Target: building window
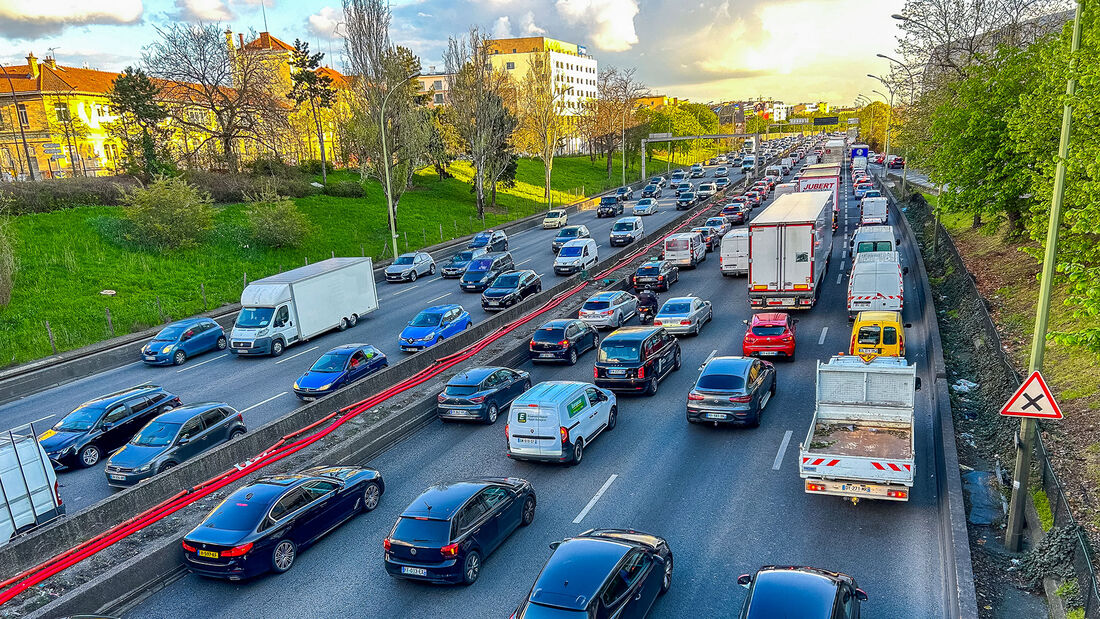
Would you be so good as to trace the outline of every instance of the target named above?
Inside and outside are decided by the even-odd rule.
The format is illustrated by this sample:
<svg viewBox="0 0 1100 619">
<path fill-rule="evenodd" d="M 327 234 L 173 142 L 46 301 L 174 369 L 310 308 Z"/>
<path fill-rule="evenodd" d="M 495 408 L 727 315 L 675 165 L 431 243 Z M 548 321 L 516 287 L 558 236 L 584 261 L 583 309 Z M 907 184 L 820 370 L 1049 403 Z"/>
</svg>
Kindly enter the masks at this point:
<svg viewBox="0 0 1100 619">
<path fill-rule="evenodd" d="M 435 80 L 433 83 L 433 89 L 436 90 L 442 90 L 442 80 Z"/>
<path fill-rule="evenodd" d="M 434 96 L 434 103 L 437 105 L 442 105 L 444 102 L 444 95 L 441 93 L 436 93 Z"/>
<path fill-rule="evenodd" d="M 513 48 L 512 51 L 512 53 L 517 53 L 517 48 Z"/>
<path fill-rule="evenodd" d="M 17 110 L 20 123 L 24 126 L 29 126 L 29 122 L 27 110 L 25 104 L 17 104 Z"/>
<path fill-rule="evenodd" d="M 515 68 L 515 63 L 513 62 L 507 62 L 506 65 L 506 69 L 509 70 L 514 70 Z"/>
<path fill-rule="evenodd" d="M 67 104 L 58 102 L 60 103 L 55 103 L 55 112 L 56 118 L 58 122 L 69 122 L 71 118 L 70 111 Z"/>
</svg>

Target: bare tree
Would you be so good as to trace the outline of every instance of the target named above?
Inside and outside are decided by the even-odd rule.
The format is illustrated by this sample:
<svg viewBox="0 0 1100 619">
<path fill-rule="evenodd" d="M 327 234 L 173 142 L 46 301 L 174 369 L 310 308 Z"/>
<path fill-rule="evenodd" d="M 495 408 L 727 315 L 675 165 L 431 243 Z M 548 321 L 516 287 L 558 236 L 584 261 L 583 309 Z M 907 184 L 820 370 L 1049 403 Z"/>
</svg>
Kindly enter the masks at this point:
<svg viewBox="0 0 1100 619">
<path fill-rule="evenodd" d="M 632 115 L 639 98 L 647 95 L 648 89 L 635 78 L 636 68 L 622 69 L 611 67 L 601 72 L 598 84 L 598 92 L 601 101 L 605 101 L 607 130 L 606 134 L 608 177 L 612 176 L 612 156 L 615 151 L 622 147 L 627 129 L 637 124 Z"/>
<path fill-rule="evenodd" d="M 287 111 L 285 101 L 277 91 L 276 60 L 262 54 L 234 48 L 230 31 L 216 24 L 187 24 L 175 23 L 165 28 L 156 28 L 160 38 L 148 47 L 143 56 L 144 69 L 151 77 L 162 79 L 161 92 L 168 103 L 167 110 L 174 124 L 202 136 L 192 151 L 197 150 L 209 141 L 215 141 L 220 147 L 226 168 L 237 172 L 239 165 L 238 140 L 251 140 L 264 147 L 275 150 L 273 140 L 286 123 Z"/>
<path fill-rule="evenodd" d="M 549 207 L 550 202 L 553 159 L 567 132 L 564 116 L 564 96 L 571 87 L 565 87 L 554 83 L 549 52 L 541 52 L 533 58 L 527 73 L 518 87 L 517 98 L 519 125 L 514 141 L 521 150 L 534 153 L 544 162 L 545 176 L 544 194 Z"/>
</svg>

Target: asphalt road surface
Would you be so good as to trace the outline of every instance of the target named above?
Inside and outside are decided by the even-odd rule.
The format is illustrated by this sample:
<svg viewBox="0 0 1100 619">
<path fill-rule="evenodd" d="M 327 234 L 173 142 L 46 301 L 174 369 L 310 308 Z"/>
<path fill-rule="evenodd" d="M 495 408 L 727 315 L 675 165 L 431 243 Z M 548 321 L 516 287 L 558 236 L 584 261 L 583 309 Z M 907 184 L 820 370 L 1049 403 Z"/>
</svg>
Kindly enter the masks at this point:
<svg viewBox="0 0 1100 619">
<path fill-rule="evenodd" d="M 154 367 L 137 361 L 0 406 L 0 430 L 35 422 L 35 430 L 45 430 L 85 401 L 146 382 L 159 385 L 179 396 L 184 404 L 212 401 L 226 402 L 243 413 L 247 427 L 255 428 L 280 417 L 302 405 L 292 390 L 292 383 L 326 351 L 339 345 L 361 341 L 375 345 L 395 362 L 407 354 L 400 352 L 396 339 L 401 330 L 421 309 L 437 304 L 458 303 L 470 312 L 475 324 L 490 317 L 480 306 L 480 294 L 462 292 L 456 279 L 444 279 L 438 275 L 412 283 L 390 284 L 378 281 L 379 308 L 346 332 L 332 332 L 289 348 L 280 358 L 262 357 L 238 358 L 227 352 L 211 352 L 192 358 L 182 366 Z M 552 268 L 554 256 L 549 245 L 558 232 L 534 227 L 510 236 L 509 245 L 517 269 L 532 269 L 542 275 L 546 289 L 560 280 Z M 89 469 L 63 470 L 59 475 L 62 497 L 70 514 L 115 493 L 107 484 L 103 470 L 107 458 Z M 618 217 L 598 219 L 594 210 L 570 214 L 568 224 L 585 224 L 597 242 L 601 259 L 634 248 L 630 247 L 611 248 L 609 242 L 610 229 Z M 654 230 L 677 217 L 674 192 L 666 189 L 655 214 L 643 217 L 645 230 Z M 629 215 L 633 200 L 626 204 L 623 216 Z M 712 167 L 707 167 L 707 179 L 714 180 Z M 730 177 L 734 183 L 743 176 L 739 173 Z M 703 180 L 691 179 L 696 186 Z"/>
<path fill-rule="evenodd" d="M 682 337 L 683 368 L 666 378 L 653 398 L 619 396 L 619 425 L 589 445 L 579 467 L 517 462 L 506 459 L 503 420 L 492 426 L 433 423 L 366 464 L 383 472 L 388 488 L 377 511 L 350 521 L 301 554 L 291 572 L 244 583 L 227 583 L 188 575 L 149 597 L 127 616 L 157 618 L 188 616 L 343 617 L 507 617 L 523 597 L 551 552 L 547 544 L 593 527 L 630 527 L 659 534 L 670 541 L 676 560 L 671 592 L 657 601 L 650 617 L 726 617 L 736 615 L 746 594 L 735 578 L 767 564 L 803 564 L 850 573 L 871 598 L 863 607 L 863 617 L 943 617 L 943 561 L 940 551 L 933 454 L 932 411 L 927 390 L 918 393 L 916 481 L 909 503 L 864 501 L 856 505 L 836 497 L 805 495 L 797 470 L 798 446 L 812 418 L 815 363 L 847 348 L 850 329 L 845 313 L 848 258 L 844 238 L 857 226 L 858 210 L 847 185 L 841 203 L 841 221 L 821 299 L 813 310 L 799 314 L 796 360 L 778 363 L 778 389 L 757 429 L 725 429 L 687 424 L 683 405 L 701 364 L 711 354 L 739 354 L 744 319 L 751 316 L 744 278 L 721 278 L 714 253 L 697 270 L 684 270 L 670 295 L 692 293 L 714 302 L 715 318 L 698 337 Z M 384 571 L 382 542 L 401 510 L 432 483 L 488 475 L 524 477 L 532 482 L 539 499 L 534 525 L 518 530 L 485 561 L 479 581 L 471 587 L 436 586 L 393 580 Z M 536 381 L 557 379 L 590 381 L 594 353 L 586 353 L 574 367 L 524 365 Z M 923 325 L 914 324 L 908 336 L 910 362 L 925 356 Z M 904 317 L 915 324 L 919 305 L 911 297 Z M 919 291 L 914 268 L 905 278 L 906 291 Z M 914 266 L 913 248 L 902 244 L 903 261 Z"/>
</svg>

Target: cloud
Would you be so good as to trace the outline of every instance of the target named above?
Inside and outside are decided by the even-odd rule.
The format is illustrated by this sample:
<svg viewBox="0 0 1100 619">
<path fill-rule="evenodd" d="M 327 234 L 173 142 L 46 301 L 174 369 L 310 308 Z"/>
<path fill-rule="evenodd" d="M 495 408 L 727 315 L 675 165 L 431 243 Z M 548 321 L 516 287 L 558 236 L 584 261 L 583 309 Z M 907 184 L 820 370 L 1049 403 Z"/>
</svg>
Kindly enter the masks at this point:
<svg viewBox="0 0 1100 619">
<path fill-rule="evenodd" d="M 423 18 L 429 18 L 433 17 L 433 15 L 429 13 L 421 12 L 417 12 L 417 16 Z"/>
<path fill-rule="evenodd" d="M 19 0 L 0 0 L 0 36 L 13 39 L 35 39 L 46 35 L 60 33 L 68 27 L 100 24 L 107 25 L 130 25 L 140 22 L 143 12 L 142 0 L 91 0 L 51 2 L 34 2 Z"/>
<path fill-rule="evenodd" d="M 327 39 L 339 37 L 334 32 L 343 19 L 343 12 L 332 7 L 327 6 L 322 8 L 319 12 L 311 15 L 307 19 L 307 29 L 314 37 Z"/>
<path fill-rule="evenodd" d="M 634 18 L 639 12 L 638 0 L 557 0 L 556 7 L 558 14 L 570 24 L 585 24 L 596 48 L 605 51 L 617 52 L 629 50 L 638 40 L 634 25 Z"/>
<path fill-rule="evenodd" d="M 527 36 L 538 36 L 547 34 L 547 30 L 535 24 L 534 19 L 533 11 L 529 11 L 522 16 L 520 23 L 522 33 Z"/>
<path fill-rule="evenodd" d="M 224 0 L 175 0 L 177 10 L 176 17 L 182 21 L 193 21 L 216 22 L 230 21 L 234 18 L 234 14 L 229 8 Z"/>
<path fill-rule="evenodd" d="M 513 36 L 509 17 L 505 16 L 500 16 L 494 23 L 492 30 L 493 37 L 498 38 L 512 38 Z"/>
</svg>

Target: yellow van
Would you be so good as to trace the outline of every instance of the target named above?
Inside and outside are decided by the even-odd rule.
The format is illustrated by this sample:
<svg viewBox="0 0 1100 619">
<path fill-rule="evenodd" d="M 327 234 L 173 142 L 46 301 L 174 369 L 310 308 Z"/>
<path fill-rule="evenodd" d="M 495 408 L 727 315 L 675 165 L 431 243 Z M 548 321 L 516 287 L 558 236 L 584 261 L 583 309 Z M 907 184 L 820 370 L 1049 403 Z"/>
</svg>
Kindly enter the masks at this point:
<svg viewBox="0 0 1100 619">
<path fill-rule="evenodd" d="M 853 326 L 849 353 L 863 357 L 872 356 L 905 357 L 905 345 L 904 328 L 910 326 L 901 324 L 901 313 L 896 311 L 862 311 L 857 314 Z"/>
</svg>

